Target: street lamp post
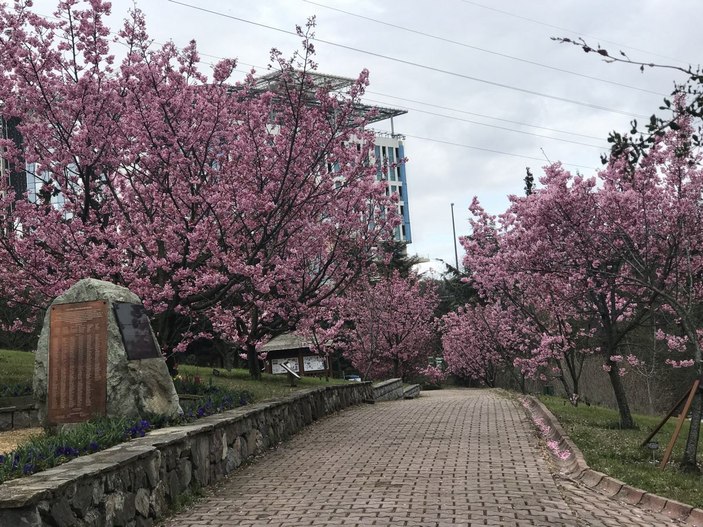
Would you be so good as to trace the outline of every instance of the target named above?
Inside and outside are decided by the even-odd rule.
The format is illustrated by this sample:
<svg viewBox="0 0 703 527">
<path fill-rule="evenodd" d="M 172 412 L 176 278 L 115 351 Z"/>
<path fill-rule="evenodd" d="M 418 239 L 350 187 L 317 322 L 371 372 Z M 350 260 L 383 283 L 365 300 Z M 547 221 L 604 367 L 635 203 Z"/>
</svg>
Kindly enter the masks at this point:
<svg viewBox="0 0 703 527">
<path fill-rule="evenodd" d="M 459 272 L 459 267 L 457 247 L 456 234 L 455 226 L 454 211 L 454 203 L 451 203 L 451 211 L 452 223 L 453 237 L 455 257 L 455 263 L 457 272 Z"/>
</svg>

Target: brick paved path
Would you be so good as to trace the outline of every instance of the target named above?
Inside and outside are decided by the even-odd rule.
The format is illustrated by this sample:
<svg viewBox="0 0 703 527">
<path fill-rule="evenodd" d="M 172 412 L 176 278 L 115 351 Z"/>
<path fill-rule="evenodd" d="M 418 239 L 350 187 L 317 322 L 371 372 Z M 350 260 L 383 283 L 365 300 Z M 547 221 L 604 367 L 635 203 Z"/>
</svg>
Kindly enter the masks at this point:
<svg viewBox="0 0 703 527">
<path fill-rule="evenodd" d="M 419 399 L 359 406 L 320 421 L 253 463 L 234 473 L 191 509 L 167 521 L 166 526 L 341 526 L 468 526 L 483 525 L 506 526 L 644 526 L 675 525 L 668 518 L 619 503 L 567 481 L 557 480 L 551 474 L 540 443 L 522 409 L 513 401 L 488 390 L 446 390 L 423 393 Z"/>
</svg>

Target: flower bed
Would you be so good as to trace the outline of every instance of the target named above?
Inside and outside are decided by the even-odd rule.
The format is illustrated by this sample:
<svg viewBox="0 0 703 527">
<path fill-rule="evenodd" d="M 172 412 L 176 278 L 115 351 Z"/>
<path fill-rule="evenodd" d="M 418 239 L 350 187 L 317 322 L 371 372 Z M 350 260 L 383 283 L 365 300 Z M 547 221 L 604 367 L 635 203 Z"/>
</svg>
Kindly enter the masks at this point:
<svg viewBox="0 0 703 527">
<path fill-rule="evenodd" d="M 137 437 L 144 437 L 149 430 L 165 427 L 191 423 L 197 419 L 251 403 L 251 395 L 244 391 L 238 392 L 216 387 L 204 387 L 200 398 L 184 403 L 183 415 L 175 419 L 168 419 L 158 416 L 132 421 L 126 419 L 98 418 L 75 426 L 56 435 L 36 437 L 22 445 L 8 455 L 0 455 L 0 483 L 12 479 L 32 474 L 64 463 L 82 455 L 91 454 Z"/>
</svg>

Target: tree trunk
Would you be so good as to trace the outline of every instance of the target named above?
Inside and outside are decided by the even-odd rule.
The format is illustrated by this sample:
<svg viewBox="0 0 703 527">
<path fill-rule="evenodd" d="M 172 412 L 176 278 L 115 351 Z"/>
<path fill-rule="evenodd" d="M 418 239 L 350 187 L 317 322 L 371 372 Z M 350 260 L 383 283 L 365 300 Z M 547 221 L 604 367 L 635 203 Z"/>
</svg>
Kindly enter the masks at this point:
<svg viewBox="0 0 703 527">
<path fill-rule="evenodd" d="M 401 377 L 400 366 L 400 362 L 398 358 L 397 357 L 393 359 L 394 375 L 394 377 L 397 378 Z"/>
<path fill-rule="evenodd" d="M 261 380 L 261 371 L 259 365 L 258 354 L 254 345 L 248 344 L 247 343 L 246 347 L 248 367 L 251 378 L 257 380 Z"/>
<path fill-rule="evenodd" d="M 703 415 L 703 396 L 699 387 L 694 399 L 691 408 L 691 422 L 689 432 L 684 451 L 683 457 L 681 463 L 681 468 L 684 472 L 695 473 L 700 473 L 697 463 L 697 450 L 698 446 L 701 422 Z"/>
<path fill-rule="evenodd" d="M 618 371 L 618 365 L 608 359 L 609 360 L 605 363 L 610 367 L 609 376 L 614 393 L 620 416 L 620 427 L 623 429 L 632 429 L 636 427 L 630 411 L 626 395 L 622 381 Z"/>
</svg>

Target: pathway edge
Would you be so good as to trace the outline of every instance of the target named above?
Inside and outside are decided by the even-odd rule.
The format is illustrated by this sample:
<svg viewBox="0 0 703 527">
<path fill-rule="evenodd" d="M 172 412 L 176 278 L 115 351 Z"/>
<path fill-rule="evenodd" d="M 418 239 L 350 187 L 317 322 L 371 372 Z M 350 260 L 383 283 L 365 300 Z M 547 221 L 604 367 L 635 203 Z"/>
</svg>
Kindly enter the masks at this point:
<svg viewBox="0 0 703 527">
<path fill-rule="evenodd" d="M 563 474 L 573 480 L 578 482 L 607 496 L 655 512 L 661 512 L 672 518 L 693 526 L 703 527 L 703 509 L 693 507 L 689 505 L 644 491 L 628 485 L 608 475 L 591 469 L 586 462 L 582 453 L 569 437 L 557 419 L 543 403 L 534 397 L 525 395 L 518 398 L 534 425 L 541 431 L 547 431 L 541 435 L 548 443 L 551 456 Z M 560 458 L 555 451 L 567 452 L 571 455 L 565 459 Z M 540 427 L 540 419 L 547 427 Z"/>
</svg>

